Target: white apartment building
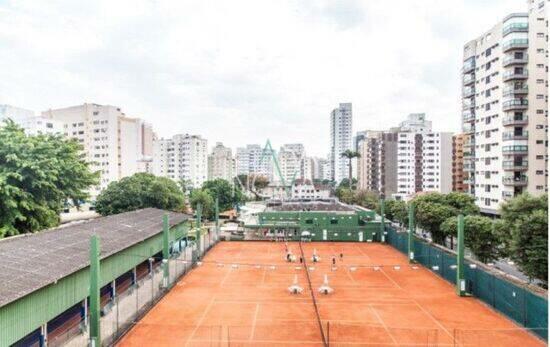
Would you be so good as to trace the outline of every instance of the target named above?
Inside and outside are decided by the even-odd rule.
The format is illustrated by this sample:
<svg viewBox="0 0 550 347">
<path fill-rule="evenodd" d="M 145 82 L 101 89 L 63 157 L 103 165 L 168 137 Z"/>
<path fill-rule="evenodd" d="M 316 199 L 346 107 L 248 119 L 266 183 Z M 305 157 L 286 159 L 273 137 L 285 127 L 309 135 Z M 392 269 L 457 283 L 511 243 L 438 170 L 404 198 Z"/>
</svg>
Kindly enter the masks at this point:
<svg viewBox="0 0 550 347">
<path fill-rule="evenodd" d="M 408 119 L 389 131 L 368 131 L 362 132 L 362 138 L 357 145 L 361 156 L 358 159 L 358 188 L 368 190 L 375 191 L 388 197 L 392 195 L 406 200 L 418 192 L 434 192 L 447 193 L 452 190 L 452 134 L 444 132 L 432 132 L 431 127 L 431 122 L 427 120 L 424 113 L 409 114 Z"/>
<path fill-rule="evenodd" d="M 342 152 L 353 149 L 352 138 L 352 103 L 340 103 L 339 107 L 333 110 L 330 115 L 330 156 L 331 178 L 333 180 L 338 184 L 343 178 L 348 178 L 349 172 L 349 161 L 345 158 L 340 157 Z"/>
<path fill-rule="evenodd" d="M 514 13 L 509 15 L 487 32 L 464 46 L 462 109 L 463 132 L 467 134 L 464 143 L 464 184 L 467 191 L 474 196 L 482 212 L 496 214 L 501 203 L 523 192 L 539 195 L 547 192 L 548 137 L 548 33 L 547 0 L 528 0 L 528 13 Z"/>
<path fill-rule="evenodd" d="M 207 179 L 208 171 L 208 155 L 207 140 L 197 135 L 182 134 L 178 134 L 169 139 L 160 138 L 155 141 L 153 147 L 153 174 L 170 178 L 176 181 L 184 180 L 191 184 L 195 188 L 200 188 Z"/>
<path fill-rule="evenodd" d="M 294 199 L 307 200 L 311 200 L 326 199 L 330 197 L 330 187 L 317 184 L 313 184 L 311 180 L 304 179 L 300 179 L 295 181 L 291 188 L 291 198 Z"/>
<path fill-rule="evenodd" d="M 286 184 L 286 185 L 290 185 L 293 180 L 300 178 L 303 174 L 302 167 L 304 163 L 303 160 L 305 157 L 305 150 L 303 144 L 285 144 L 281 147 L 277 156 L 278 158 L 279 168 Z M 274 172 L 273 176 L 276 181 L 279 181 L 278 173 Z"/>
<path fill-rule="evenodd" d="M 325 178 L 325 169 L 328 164 L 328 160 L 324 158 L 315 157 L 311 157 L 311 179 L 316 180 L 324 180 Z"/>
<path fill-rule="evenodd" d="M 8 105 L 0 105 L 0 122 L 10 118 L 12 120 L 17 124 L 24 129 L 26 134 L 32 135 L 47 134 L 63 134 L 63 123 L 59 121 L 50 119 L 40 116 L 35 116 L 34 111 L 29 110 Z"/>
<path fill-rule="evenodd" d="M 272 163 L 271 154 L 267 154 L 263 155 L 264 150 L 260 145 L 254 144 L 250 144 L 245 147 L 237 148 L 235 159 L 237 175 L 245 174 L 246 175 L 252 174 L 265 176 L 271 181 L 273 178 Z"/>
<path fill-rule="evenodd" d="M 91 164 L 91 171 L 100 171 L 100 184 L 89 191 L 93 198 L 110 183 L 134 174 L 144 167 L 141 163 L 152 155 L 146 145 L 147 139 L 153 136 L 151 127 L 139 119 L 127 117 L 118 106 L 91 104 L 87 104 L 58 109 L 52 109 L 42 112 L 42 117 L 49 120 L 61 122 L 63 126 L 63 134 L 69 138 L 76 139 L 84 148 L 85 159 Z"/>
<path fill-rule="evenodd" d="M 235 163 L 233 157 L 231 148 L 225 147 L 221 142 L 217 142 L 211 153 L 208 157 L 208 179 L 211 180 L 220 178 L 232 182 L 235 175 L 235 168 L 234 170 Z"/>
</svg>

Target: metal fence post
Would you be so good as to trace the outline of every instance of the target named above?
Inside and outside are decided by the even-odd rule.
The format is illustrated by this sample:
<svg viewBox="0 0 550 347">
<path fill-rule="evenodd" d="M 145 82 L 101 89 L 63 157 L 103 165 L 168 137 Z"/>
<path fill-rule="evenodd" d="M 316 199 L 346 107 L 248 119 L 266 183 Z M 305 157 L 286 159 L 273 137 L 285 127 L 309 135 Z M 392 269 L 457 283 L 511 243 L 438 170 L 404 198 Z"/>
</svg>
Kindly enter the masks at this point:
<svg viewBox="0 0 550 347">
<path fill-rule="evenodd" d="M 380 200 L 380 208 L 381 222 L 380 227 L 381 237 L 380 239 L 383 244 L 385 241 L 385 200 L 386 199 L 382 198 Z"/>
<path fill-rule="evenodd" d="M 101 345 L 100 322 L 100 263 L 99 254 L 100 256 L 100 243 L 97 235 L 92 235 L 90 241 L 90 315 L 90 345 L 93 347 Z"/>
<path fill-rule="evenodd" d="M 415 209 L 414 202 L 411 201 L 409 204 L 409 212 L 408 216 L 409 222 L 408 243 L 408 252 L 409 262 L 414 262 L 415 255 L 414 253 L 414 249 L 413 236 L 415 232 Z"/>
<path fill-rule="evenodd" d="M 457 259 L 456 282 L 456 291 L 457 295 L 461 296 L 465 296 L 466 285 L 464 277 L 464 217 L 462 214 L 458 216 L 457 229 L 458 236 L 457 245 Z"/>
</svg>

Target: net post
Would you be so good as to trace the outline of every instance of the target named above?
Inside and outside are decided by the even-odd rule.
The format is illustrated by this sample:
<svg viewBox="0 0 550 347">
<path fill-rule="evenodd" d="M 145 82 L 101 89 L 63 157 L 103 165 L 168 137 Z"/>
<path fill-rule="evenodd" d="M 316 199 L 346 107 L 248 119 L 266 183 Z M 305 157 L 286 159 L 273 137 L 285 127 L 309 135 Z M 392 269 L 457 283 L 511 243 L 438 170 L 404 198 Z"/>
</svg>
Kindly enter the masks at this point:
<svg viewBox="0 0 550 347">
<path fill-rule="evenodd" d="M 165 213 L 163 216 L 163 232 L 162 237 L 163 247 L 162 251 L 163 257 L 163 288 L 167 288 L 169 280 L 169 265 L 168 261 L 169 257 L 169 216 Z"/>
<path fill-rule="evenodd" d="M 383 244 L 385 241 L 385 200 L 383 196 L 382 196 L 379 203 L 380 203 L 380 210 L 381 220 L 380 229 L 381 237 L 380 239 Z"/>
<path fill-rule="evenodd" d="M 464 215 L 458 215 L 457 228 L 458 237 L 457 248 L 457 260 L 456 283 L 456 292 L 458 296 L 465 296 L 466 286 L 464 275 Z"/>
<path fill-rule="evenodd" d="M 100 247 L 100 243 L 97 235 L 92 235 L 90 239 L 90 296 L 90 325 L 89 342 L 92 347 L 101 345 L 100 324 Z"/>
<path fill-rule="evenodd" d="M 415 232 L 415 207 L 414 202 L 411 201 L 409 204 L 408 223 L 409 228 L 408 229 L 408 255 L 409 261 L 410 263 L 414 262 L 414 248 L 413 235 Z"/>
</svg>

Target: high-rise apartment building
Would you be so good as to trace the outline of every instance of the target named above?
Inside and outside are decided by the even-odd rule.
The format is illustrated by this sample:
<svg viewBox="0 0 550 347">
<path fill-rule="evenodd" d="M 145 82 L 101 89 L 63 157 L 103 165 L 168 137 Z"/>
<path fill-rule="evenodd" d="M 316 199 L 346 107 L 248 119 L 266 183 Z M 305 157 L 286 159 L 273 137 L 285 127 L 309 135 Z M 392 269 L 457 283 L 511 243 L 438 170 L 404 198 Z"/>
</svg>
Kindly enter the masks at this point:
<svg viewBox="0 0 550 347">
<path fill-rule="evenodd" d="M 311 179 L 314 180 L 324 180 L 326 176 L 325 173 L 325 169 L 328 164 L 328 160 L 324 158 L 315 157 L 311 157 Z"/>
<path fill-rule="evenodd" d="M 464 134 L 457 134 L 452 137 L 452 191 L 463 192 L 465 191 L 464 186 L 464 140 L 467 136 Z"/>
<path fill-rule="evenodd" d="M 87 104 L 58 109 L 52 109 L 42 112 L 42 118 L 63 123 L 63 135 L 78 141 L 83 147 L 86 160 L 91 163 L 91 171 L 100 171 L 100 185 L 91 189 L 90 194 L 94 197 L 110 183 L 143 170 L 143 161 L 150 158 L 151 153 L 146 153 L 151 149 L 147 148 L 148 138 L 153 136 L 151 127 L 140 119 L 127 117 L 119 107 L 107 105 Z"/>
<path fill-rule="evenodd" d="M 260 145 L 254 144 L 250 144 L 245 147 L 237 148 L 235 157 L 237 174 L 239 175 L 243 174 L 250 175 L 259 175 L 267 177 L 271 181 L 273 177 L 271 153 L 264 153 L 264 149 Z"/>
<path fill-rule="evenodd" d="M 352 114 L 352 103 L 341 103 L 338 108 L 333 110 L 330 115 L 330 159 L 331 179 L 335 181 L 338 184 L 343 178 L 348 178 L 349 172 L 349 160 L 341 157 L 341 153 L 353 149 L 352 138 L 352 123 L 353 119 Z"/>
<path fill-rule="evenodd" d="M 185 181 L 195 188 L 200 188 L 207 179 L 208 171 L 208 155 L 207 140 L 198 135 L 178 134 L 168 139 L 158 139 L 154 142 L 153 169 L 153 174 L 170 178 L 176 181 Z"/>
<path fill-rule="evenodd" d="M 360 156 L 358 160 L 358 185 L 359 189 L 375 191 L 388 197 L 394 196 L 406 199 L 418 192 L 431 191 L 446 193 L 452 190 L 452 164 L 450 160 L 452 152 L 452 134 L 442 132 L 432 132 L 431 127 L 431 122 L 426 120 L 425 114 L 411 114 L 400 126 L 393 128 L 388 131 L 369 131 L 363 132 L 363 138 L 358 144 Z"/>
<path fill-rule="evenodd" d="M 208 180 L 217 179 L 224 179 L 232 183 L 235 175 L 235 161 L 234 161 L 231 148 L 225 147 L 221 142 L 217 142 L 211 153 L 208 157 Z"/>
<path fill-rule="evenodd" d="M 280 149 L 278 155 L 279 168 L 286 184 L 287 185 L 291 185 L 293 180 L 303 177 L 303 169 L 305 154 L 305 150 L 303 144 L 284 144 Z M 278 174 L 274 172 L 273 176 L 275 180 L 279 180 Z"/>
<path fill-rule="evenodd" d="M 63 134 L 63 123 L 59 121 L 50 119 L 40 116 L 35 116 L 34 111 L 8 105 L 0 105 L 0 122 L 5 120 L 10 119 L 24 129 L 25 133 L 30 135 L 49 134 Z M 0 123 L 0 127 L 4 124 Z"/>
<path fill-rule="evenodd" d="M 547 192 L 547 170 L 548 60 L 548 19 L 544 8 L 549 4 L 543 0 L 528 0 L 528 13 L 514 13 L 507 16 L 490 30 L 464 46 L 462 113 L 463 130 L 467 135 L 464 141 L 464 178 L 468 192 L 473 195 L 483 213 L 497 214 L 500 203 L 523 192 L 539 195 Z"/>
</svg>

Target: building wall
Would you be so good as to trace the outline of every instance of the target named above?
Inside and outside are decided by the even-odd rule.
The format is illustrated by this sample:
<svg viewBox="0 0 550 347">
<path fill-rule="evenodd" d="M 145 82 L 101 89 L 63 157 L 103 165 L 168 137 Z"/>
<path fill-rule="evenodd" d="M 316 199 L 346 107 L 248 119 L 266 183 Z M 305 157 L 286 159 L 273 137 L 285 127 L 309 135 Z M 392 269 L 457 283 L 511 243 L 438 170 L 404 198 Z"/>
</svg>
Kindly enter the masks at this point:
<svg viewBox="0 0 550 347">
<path fill-rule="evenodd" d="M 138 125 L 140 120 L 133 118 L 126 117 L 119 107 L 107 105 L 89 104 L 75 106 L 59 109 L 51 109 L 41 113 L 44 118 L 55 120 L 63 123 L 65 136 L 76 140 L 83 145 L 86 160 L 91 163 L 91 170 L 100 172 L 100 183 L 97 187 L 93 187 L 90 192 L 93 198 L 110 183 L 118 180 L 123 177 L 131 175 L 139 171 L 138 161 L 142 159 L 142 145 L 140 141 L 142 129 Z"/>
<path fill-rule="evenodd" d="M 198 188 L 207 180 L 208 172 L 208 157 L 207 140 L 197 135 L 182 134 L 178 134 L 169 139 L 157 139 L 154 144 L 154 154 L 152 168 L 155 175 L 171 178 L 176 181 L 184 180 L 190 183 L 193 187 Z"/>
<path fill-rule="evenodd" d="M 242 174 L 251 175 L 259 175 L 267 177 L 270 181 L 274 179 L 273 174 L 273 168 L 271 155 L 267 153 L 264 155 L 264 150 L 260 145 L 254 144 L 250 144 L 245 147 L 237 148 L 235 162 L 237 173 L 238 175 Z"/>
<path fill-rule="evenodd" d="M 453 136 L 452 141 L 452 191 L 463 192 L 465 191 L 464 184 L 464 156 L 463 158 L 464 146 L 463 148 L 465 138 L 468 136 L 464 134 L 458 134 Z"/>
<path fill-rule="evenodd" d="M 226 180 L 232 182 L 235 175 L 234 168 L 234 162 L 231 149 L 226 147 L 220 142 L 218 142 L 208 157 L 208 178 L 209 180 L 221 178 Z"/>
</svg>

